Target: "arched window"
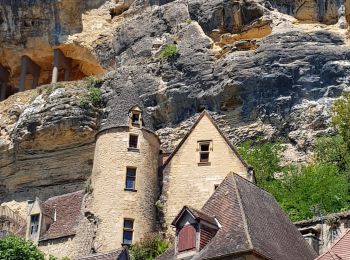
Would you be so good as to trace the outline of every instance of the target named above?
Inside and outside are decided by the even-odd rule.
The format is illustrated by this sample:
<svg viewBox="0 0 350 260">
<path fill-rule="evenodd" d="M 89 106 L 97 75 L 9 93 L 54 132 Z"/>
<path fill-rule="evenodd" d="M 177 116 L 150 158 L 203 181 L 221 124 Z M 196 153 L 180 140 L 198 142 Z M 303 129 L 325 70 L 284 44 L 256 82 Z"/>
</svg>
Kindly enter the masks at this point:
<svg viewBox="0 0 350 260">
<path fill-rule="evenodd" d="M 196 248 L 196 228 L 191 225 L 186 225 L 179 231 L 178 236 L 178 252 L 181 252 L 191 250 Z"/>
</svg>

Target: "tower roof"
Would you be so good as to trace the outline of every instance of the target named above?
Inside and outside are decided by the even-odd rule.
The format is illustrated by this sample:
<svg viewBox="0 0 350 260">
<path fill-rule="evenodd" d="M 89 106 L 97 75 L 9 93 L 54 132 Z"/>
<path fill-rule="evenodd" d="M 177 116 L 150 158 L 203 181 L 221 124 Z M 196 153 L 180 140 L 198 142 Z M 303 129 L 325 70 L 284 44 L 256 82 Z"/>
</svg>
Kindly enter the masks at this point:
<svg viewBox="0 0 350 260">
<path fill-rule="evenodd" d="M 139 92 L 133 85 L 126 82 L 126 85 L 122 86 L 114 86 L 113 90 L 113 93 L 110 98 L 107 105 L 110 109 L 108 113 L 107 118 L 102 122 L 101 131 L 102 131 L 116 127 L 125 127 L 129 125 L 129 115 L 128 117 L 129 112 L 133 107 L 138 106 L 142 111 L 143 124 L 143 128 L 145 128 L 154 131 L 151 115 L 143 104 L 142 99 Z"/>
</svg>

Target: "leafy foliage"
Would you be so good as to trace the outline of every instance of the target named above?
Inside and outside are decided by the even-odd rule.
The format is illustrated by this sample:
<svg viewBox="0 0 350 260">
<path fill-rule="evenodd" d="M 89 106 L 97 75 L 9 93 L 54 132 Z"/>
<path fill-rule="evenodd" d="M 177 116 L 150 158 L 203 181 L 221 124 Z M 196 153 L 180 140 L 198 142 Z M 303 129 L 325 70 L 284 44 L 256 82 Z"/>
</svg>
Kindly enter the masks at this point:
<svg viewBox="0 0 350 260">
<path fill-rule="evenodd" d="M 86 79 L 86 86 L 88 90 L 88 93 L 81 98 L 80 101 L 80 107 L 87 109 L 93 106 L 97 107 L 101 106 L 103 100 L 102 93 L 101 89 L 99 88 L 102 82 L 94 77 L 92 76 L 91 76 Z"/>
<path fill-rule="evenodd" d="M 340 135 L 341 135 L 348 146 L 349 149 L 350 147 L 350 93 L 348 93 L 344 95 L 342 99 L 337 100 L 334 105 L 332 110 L 333 110 L 332 122 L 338 130 Z"/>
<path fill-rule="evenodd" d="M 319 209 L 325 214 L 344 210 L 349 207 L 349 195 L 348 190 L 349 186 L 348 177 L 341 169 L 345 167 L 346 163 L 347 150 L 342 149 L 341 142 L 338 137 L 329 139 L 320 139 L 316 146 L 317 162 L 311 165 L 296 167 L 298 166 L 280 167 L 279 153 L 282 149 L 280 144 L 276 143 L 266 143 L 258 144 L 254 146 L 249 142 L 244 143 L 240 148 L 240 153 L 255 170 L 256 174 L 257 184 L 264 189 L 273 194 L 281 206 L 289 216 L 291 220 L 295 221 L 313 217 L 315 209 Z M 334 144 L 338 144 L 325 149 L 327 145 Z"/>
<path fill-rule="evenodd" d="M 163 60 L 165 60 L 176 57 L 178 54 L 178 49 L 176 45 L 174 44 L 166 44 L 162 49 L 160 53 L 160 58 Z"/>
<path fill-rule="evenodd" d="M 9 236 L 2 239 L 0 241 L 0 260 L 44 260 L 44 254 L 30 241 L 25 240 L 25 239 L 14 236 Z"/>
<path fill-rule="evenodd" d="M 133 245 L 132 246 L 130 250 L 131 259 L 134 260 L 152 260 L 163 253 L 164 252 L 170 247 L 170 245 L 169 241 L 165 240 L 158 234 L 154 233 L 155 234 L 150 234 L 144 237 L 140 242 Z"/>
</svg>

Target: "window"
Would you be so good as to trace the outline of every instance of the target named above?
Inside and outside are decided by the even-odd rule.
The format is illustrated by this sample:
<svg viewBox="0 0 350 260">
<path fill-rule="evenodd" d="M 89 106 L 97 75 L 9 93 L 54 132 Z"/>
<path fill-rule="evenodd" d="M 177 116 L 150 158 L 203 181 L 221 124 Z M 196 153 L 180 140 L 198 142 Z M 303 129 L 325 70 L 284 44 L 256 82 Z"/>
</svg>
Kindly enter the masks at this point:
<svg viewBox="0 0 350 260">
<path fill-rule="evenodd" d="M 130 245 L 132 244 L 133 232 L 134 220 L 130 219 L 124 219 L 123 232 L 123 245 Z"/>
<path fill-rule="evenodd" d="M 129 139 L 129 148 L 137 149 L 138 147 L 138 136 L 136 135 L 130 134 Z"/>
<path fill-rule="evenodd" d="M 127 169 L 126 176 L 126 181 L 125 190 L 128 190 L 135 191 L 135 187 L 136 173 L 136 168 L 132 168 L 128 167 Z"/>
<path fill-rule="evenodd" d="M 208 163 L 209 161 L 209 154 L 210 146 L 210 142 L 201 142 L 199 143 L 200 157 L 200 163 Z"/>
<path fill-rule="evenodd" d="M 35 215 L 31 215 L 30 224 L 30 234 L 31 236 L 35 236 L 37 234 L 39 227 L 39 214 Z"/>
<path fill-rule="evenodd" d="M 140 113 L 134 112 L 132 114 L 131 121 L 132 119 L 132 124 L 135 125 L 139 125 L 140 123 Z"/>
<path fill-rule="evenodd" d="M 181 252 L 191 250 L 196 248 L 196 230 L 193 226 L 189 224 L 190 225 L 186 225 L 179 231 L 178 236 L 178 252 Z"/>
<path fill-rule="evenodd" d="M 216 190 L 219 186 L 219 184 L 214 184 L 214 190 Z"/>
</svg>

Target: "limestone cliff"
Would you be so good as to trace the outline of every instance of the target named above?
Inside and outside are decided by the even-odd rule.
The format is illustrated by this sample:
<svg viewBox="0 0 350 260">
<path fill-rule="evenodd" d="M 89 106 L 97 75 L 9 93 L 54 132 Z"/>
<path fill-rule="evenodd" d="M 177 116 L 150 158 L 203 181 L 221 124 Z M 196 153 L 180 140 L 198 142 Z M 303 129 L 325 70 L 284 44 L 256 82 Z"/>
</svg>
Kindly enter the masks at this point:
<svg viewBox="0 0 350 260">
<path fill-rule="evenodd" d="M 40 88 L 16 94 L 0 103 L 0 199 L 6 201 L 13 199 L 21 201 L 38 196 L 43 198 L 80 189 L 91 172 L 94 144 L 94 134 L 104 122 L 109 120 L 109 112 L 115 108 L 121 93 L 126 90 L 142 102 L 151 116 L 163 142 L 163 151 L 171 150 L 193 120 L 193 116 L 204 109 L 216 112 L 216 118 L 224 125 L 232 141 L 236 143 L 249 138 L 283 138 L 294 153 L 288 160 L 301 161 L 310 151 L 315 135 L 328 134 L 333 132 L 329 122 L 331 104 L 348 88 L 350 72 L 350 52 L 346 18 L 349 12 L 348 3 L 340 1 L 190 0 L 124 0 L 73 1 L 69 0 L 51 1 L 40 0 L 30 1 L 0 1 L 0 63 L 10 70 L 10 84 L 15 88 L 19 81 L 20 59 L 21 55 L 28 55 L 41 67 Z M 103 78 L 102 87 L 105 109 L 84 109 L 79 106 L 80 97 L 86 92 L 83 81 L 62 82 L 49 86 L 53 57 L 52 48 L 60 48 L 66 56 L 73 59 L 72 80 L 79 80 L 91 74 Z M 174 43 L 178 52 L 168 59 L 162 59 L 160 55 L 165 46 Z"/>
</svg>

